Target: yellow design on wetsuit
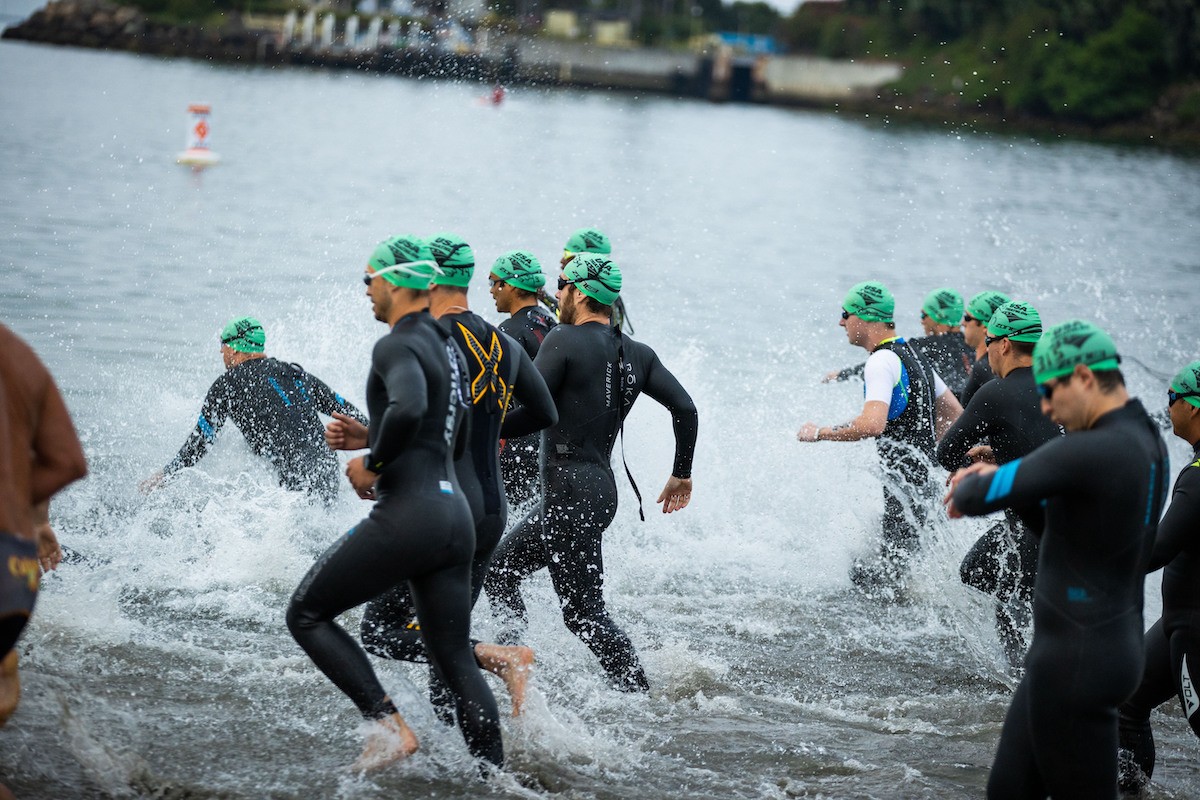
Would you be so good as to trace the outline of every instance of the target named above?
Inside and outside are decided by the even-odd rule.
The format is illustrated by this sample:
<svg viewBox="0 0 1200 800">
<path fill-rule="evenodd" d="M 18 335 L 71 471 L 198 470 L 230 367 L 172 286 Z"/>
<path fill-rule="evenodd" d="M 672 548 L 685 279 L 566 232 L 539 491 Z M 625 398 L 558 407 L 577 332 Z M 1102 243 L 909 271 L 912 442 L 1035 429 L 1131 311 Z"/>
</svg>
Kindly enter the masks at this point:
<svg viewBox="0 0 1200 800">
<path fill-rule="evenodd" d="M 479 363 L 480 370 L 471 383 L 471 395 L 473 404 L 478 404 L 490 395 L 495 400 L 503 419 L 511 394 L 511 389 L 499 374 L 500 363 L 503 355 L 503 349 L 497 333 L 493 331 L 487 350 L 461 322 L 457 322 L 467 348 Z"/>
</svg>

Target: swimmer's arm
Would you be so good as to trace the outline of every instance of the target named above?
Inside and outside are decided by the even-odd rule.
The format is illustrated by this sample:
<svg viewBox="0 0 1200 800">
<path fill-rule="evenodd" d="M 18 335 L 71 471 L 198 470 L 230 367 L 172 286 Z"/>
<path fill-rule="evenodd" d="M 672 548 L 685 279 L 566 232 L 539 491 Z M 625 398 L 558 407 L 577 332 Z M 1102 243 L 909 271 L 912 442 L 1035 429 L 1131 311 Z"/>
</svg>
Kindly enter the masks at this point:
<svg viewBox="0 0 1200 800">
<path fill-rule="evenodd" d="M 557 407 L 543 377 L 525 351 L 516 341 L 506 336 L 506 346 L 511 346 L 511 351 L 519 362 L 513 396 L 521 405 L 506 415 L 500 431 L 501 438 L 511 438 L 527 435 L 554 425 L 558 420 Z"/>
<path fill-rule="evenodd" d="M 942 439 L 950 428 L 963 412 L 963 408 L 952 391 L 947 388 L 941 394 L 937 395 L 935 402 L 935 435 L 938 440 Z"/>
<path fill-rule="evenodd" d="M 1168 509 L 1158 524 L 1154 546 L 1147 572 L 1152 572 L 1165 566 L 1187 548 L 1200 549 L 1200 467 L 1188 466 L 1177 481 Z"/>
<path fill-rule="evenodd" d="M 541 375 L 552 397 L 558 397 L 565 380 L 568 361 L 564 349 L 558 346 L 561 335 L 556 328 L 551 330 L 543 342 L 533 363 Z"/>
<path fill-rule="evenodd" d="M 864 362 L 860 364 L 829 373 L 822 378 L 822 382 L 841 382 L 854 377 L 862 376 L 865 366 Z"/>
<path fill-rule="evenodd" d="M 228 417 L 228 385 L 223 375 L 210 388 L 201 409 L 196 425 L 174 459 L 162 469 L 163 476 L 168 476 L 184 468 L 193 466 L 204 456 Z"/>
<path fill-rule="evenodd" d="M 316 410 L 328 416 L 339 414 L 351 417 L 363 425 L 369 424 L 367 418 L 360 410 L 318 378 L 308 372 L 307 378 Z"/>
<path fill-rule="evenodd" d="M 55 385 L 48 379 L 33 443 L 34 459 L 31 472 L 31 500 L 35 503 L 46 501 L 55 493 L 70 483 L 87 475 L 87 464 L 73 424 L 62 398 Z"/>
<path fill-rule="evenodd" d="M 1080 453 L 1075 442 L 1065 439 L 1047 443 L 1031 453 L 997 468 L 995 465 L 979 463 L 951 477 L 951 490 L 946 497 L 960 513 L 969 516 L 979 516 L 1010 507 L 1019 511 L 1038 505 L 1043 499 L 1084 489 L 1091 472 L 1083 465 L 1101 463 L 1101 453 Z"/>
<path fill-rule="evenodd" d="M 698 429 L 698 411 L 690 396 L 672 373 L 664 367 L 655 354 L 648 369 L 643 393 L 662 405 L 671 413 L 675 443 L 675 456 L 672 469 L 672 478 L 690 480 Z M 671 487 L 668 483 L 668 489 L 664 489 L 664 496 Z M 690 484 L 687 491 L 690 497 Z"/>
<path fill-rule="evenodd" d="M 393 347 L 380 358 L 380 348 L 387 346 L 386 337 L 377 347 L 373 366 L 386 388 L 388 404 L 379 419 L 378 430 L 371 431 L 372 449 L 363 462 L 372 472 L 379 473 L 406 448 L 415 436 L 422 418 L 427 410 L 427 383 L 424 372 L 415 356 L 405 348 L 403 353 Z"/>
<path fill-rule="evenodd" d="M 939 439 L 936 454 L 937 461 L 945 469 L 953 471 L 969 465 L 968 450 L 986 436 L 986 422 L 980 415 L 982 403 L 977 403 L 965 410 Z"/>
<path fill-rule="evenodd" d="M 819 426 L 813 423 L 806 423 L 797 435 L 798 440 L 806 442 L 831 441 L 852 442 L 879 436 L 886 429 L 888 405 L 881 401 L 867 401 L 859 416 L 845 423 L 833 426 Z"/>
</svg>

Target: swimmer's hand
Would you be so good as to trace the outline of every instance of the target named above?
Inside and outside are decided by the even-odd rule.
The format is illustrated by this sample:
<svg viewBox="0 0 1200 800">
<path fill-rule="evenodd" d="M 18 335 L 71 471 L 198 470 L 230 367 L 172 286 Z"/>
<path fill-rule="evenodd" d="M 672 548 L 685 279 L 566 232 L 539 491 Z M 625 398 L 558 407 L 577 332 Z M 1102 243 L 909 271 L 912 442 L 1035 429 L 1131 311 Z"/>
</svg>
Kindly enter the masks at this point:
<svg viewBox="0 0 1200 800">
<path fill-rule="evenodd" d="M 798 441 L 805 442 L 816 442 L 820 426 L 810 422 L 803 425 L 796 437 Z"/>
<path fill-rule="evenodd" d="M 345 473 L 355 491 L 361 499 L 375 500 L 375 492 L 374 487 L 379 475 L 365 467 L 363 458 L 353 458 L 348 462 Z"/>
<path fill-rule="evenodd" d="M 955 491 L 963 479 L 973 475 L 988 475 L 998 470 L 996 465 L 983 462 L 976 462 L 969 467 L 956 471 L 949 479 L 949 489 L 942 502 L 946 509 L 948 516 L 952 519 L 962 518 L 964 514 L 955 507 L 953 502 Z"/>
<path fill-rule="evenodd" d="M 356 450 L 368 447 L 368 427 L 357 420 L 346 415 L 334 412 L 333 419 L 325 428 L 325 439 L 328 446 L 334 450 Z"/>
<path fill-rule="evenodd" d="M 138 487 L 139 491 L 143 494 L 148 494 L 152 491 L 162 486 L 164 482 L 164 476 L 161 470 L 151 475 L 150 477 L 140 483 Z"/>
<path fill-rule="evenodd" d="M 840 378 L 840 371 L 834 371 L 829 373 L 822 377 L 821 381 L 824 383 L 837 382 Z"/>
<path fill-rule="evenodd" d="M 43 522 L 35 525 L 34 531 L 39 561 L 43 572 L 53 571 L 62 561 L 63 553 L 60 545 L 53 530 L 48 522 Z"/>
<path fill-rule="evenodd" d="M 989 445 L 979 445 L 969 449 L 967 455 L 973 463 L 988 463 L 993 464 L 997 463 L 993 448 Z"/>
<path fill-rule="evenodd" d="M 671 476 L 656 502 L 663 504 L 662 513 L 667 514 L 684 508 L 689 504 L 692 487 L 692 480 L 679 478 Z"/>
</svg>

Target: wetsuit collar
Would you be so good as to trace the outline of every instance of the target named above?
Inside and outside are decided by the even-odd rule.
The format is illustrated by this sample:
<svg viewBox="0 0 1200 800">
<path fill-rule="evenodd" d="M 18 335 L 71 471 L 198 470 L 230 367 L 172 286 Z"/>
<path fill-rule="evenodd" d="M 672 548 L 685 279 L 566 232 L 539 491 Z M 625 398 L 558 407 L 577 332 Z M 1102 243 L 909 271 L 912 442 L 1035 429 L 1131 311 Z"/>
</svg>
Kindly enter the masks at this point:
<svg viewBox="0 0 1200 800">
<path fill-rule="evenodd" d="M 1096 418 L 1089 430 L 1094 430 L 1112 424 L 1117 424 L 1123 420 L 1138 417 L 1144 417 L 1148 416 L 1140 400 L 1136 398 L 1130 398 L 1123 406 L 1109 411 Z"/>
</svg>

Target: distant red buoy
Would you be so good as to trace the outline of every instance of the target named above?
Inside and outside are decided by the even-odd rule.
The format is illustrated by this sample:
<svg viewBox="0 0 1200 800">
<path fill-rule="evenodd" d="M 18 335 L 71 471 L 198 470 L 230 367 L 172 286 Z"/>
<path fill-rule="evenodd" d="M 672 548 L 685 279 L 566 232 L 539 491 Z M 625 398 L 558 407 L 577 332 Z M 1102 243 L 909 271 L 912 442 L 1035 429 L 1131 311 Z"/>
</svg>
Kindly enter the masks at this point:
<svg viewBox="0 0 1200 800">
<path fill-rule="evenodd" d="M 220 163 L 220 157 L 210 149 L 209 142 L 211 127 L 209 119 L 212 108 L 206 104 L 193 104 L 188 106 L 189 123 L 187 149 L 177 156 L 177 163 L 190 166 L 194 169 L 202 169 Z"/>
</svg>

